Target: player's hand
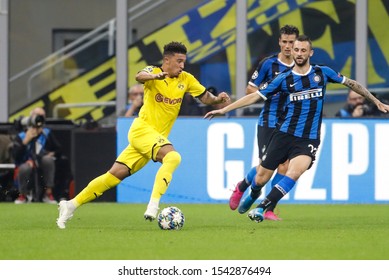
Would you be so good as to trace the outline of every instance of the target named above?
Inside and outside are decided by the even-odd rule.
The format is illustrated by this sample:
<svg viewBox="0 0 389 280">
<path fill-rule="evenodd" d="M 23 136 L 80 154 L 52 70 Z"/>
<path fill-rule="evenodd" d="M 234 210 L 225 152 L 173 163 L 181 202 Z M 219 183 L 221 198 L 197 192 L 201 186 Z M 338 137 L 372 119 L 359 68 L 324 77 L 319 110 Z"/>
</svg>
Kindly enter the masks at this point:
<svg viewBox="0 0 389 280">
<path fill-rule="evenodd" d="M 225 103 L 230 101 L 230 99 L 229 95 L 225 92 L 222 92 L 218 94 L 217 99 L 218 99 L 220 103 Z"/>
<path fill-rule="evenodd" d="M 377 104 L 377 108 L 382 112 L 384 113 L 388 113 L 389 111 L 389 105 L 385 104 L 381 102 Z"/>
<path fill-rule="evenodd" d="M 159 72 L 161 73 L 154 74 L 154 79 L 162 80 L 166 78 L 165 77 L 169 74 L 166 72 Z"/>
<path fill-rule="evenodd" d="M 218 109 L 220 110 L 213 110 L 205 114 L 204 119 L 208 119 L 210 120 L 217 115 L 223 115 L 224 113 L 222 109 Z"/>
</svg>

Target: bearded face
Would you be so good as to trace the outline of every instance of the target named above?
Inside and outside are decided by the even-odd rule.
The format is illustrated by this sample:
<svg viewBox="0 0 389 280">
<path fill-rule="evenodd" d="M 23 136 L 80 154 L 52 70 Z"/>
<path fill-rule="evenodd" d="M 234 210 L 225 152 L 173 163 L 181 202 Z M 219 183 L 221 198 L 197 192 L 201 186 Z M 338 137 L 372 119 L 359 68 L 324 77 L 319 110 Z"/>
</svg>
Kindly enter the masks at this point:
<svg viewBox="0 0 389 280">
<path fill-rule="evenodd" d="M 309 63 L 310 58 L 313 54 L 313 50 L 312 50 L 309 42 L 307 41 L 295 41 L 293 46 L 292 53 L 294 61 L 297 66 L 301 67 Z"/>
</svg>

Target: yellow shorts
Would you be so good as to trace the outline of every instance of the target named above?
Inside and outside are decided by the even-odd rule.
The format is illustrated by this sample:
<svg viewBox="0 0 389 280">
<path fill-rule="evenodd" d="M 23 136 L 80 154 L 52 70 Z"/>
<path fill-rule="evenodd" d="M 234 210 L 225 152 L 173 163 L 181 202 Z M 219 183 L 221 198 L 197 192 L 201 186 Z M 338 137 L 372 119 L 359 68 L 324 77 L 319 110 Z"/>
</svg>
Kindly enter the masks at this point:
<svg viewBox="0 0 389 280">
<path fill-rule="evenodd" d="M 142 119 L 136 118 L 133 122 L 129 130 L 128 135 L 129 144 L 120 154 L 115 161 L 125 164 L 131 171 L 131 175 L 135 173 L 148 163 L 150 159 L 156 162 L 156 156 L 160 148 L 163 146 L 171 143 L 168 139 L 146 123 Z"/>
</svg>

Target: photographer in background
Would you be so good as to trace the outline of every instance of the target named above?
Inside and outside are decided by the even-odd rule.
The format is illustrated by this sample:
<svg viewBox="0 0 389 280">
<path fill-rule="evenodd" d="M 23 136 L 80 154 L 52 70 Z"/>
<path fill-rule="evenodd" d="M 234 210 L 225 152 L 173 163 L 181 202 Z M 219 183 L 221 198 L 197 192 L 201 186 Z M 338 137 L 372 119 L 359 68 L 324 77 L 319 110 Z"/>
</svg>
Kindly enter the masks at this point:
<svg viewBox="0 0 389 280">
<path fill-rule="evenodd" d="M 129 117 L 138 116 L 140 109 L 143 105 L 143 98 L 144 94 L 143 85 L 141 84 L 136 84 L 131 87 L 130 88 L 128 92 L 128 103 L 125 109 L 124 117 Z"/>
<path fill-rule="evenodd" d="M 375 108 L 374 104 L 366 103 L 366 101 L 364 97 L 355 92 L 351 90 L 349 90 L 347 100 L 347 102 L 344 107 L 339 110 L 335 115 L 335 117 L 348 118 L 379 117 L 382 115 L 380 111 Z"/>
<path fill-rule="evenodd" d="M 16 204 L 22 204 L 28 202 L 27 196 L 33 188 L 34 200 L 38 202 L 42 201 L 46 203 L 55 204 L 58 202 L 54 199 L 53 193 L 55 174 L 55 158 L 60 155 L 61 148 L 58 142 L 55 138 L 50 129 L 44 127 L 45 121 L 45 112 L 43 108 L 37 107 L 31 111 L 30 116 L 23 118 L 20 122 L 26 128 L 15 137 L 12 151 L 16 167 L 16 174 L 19 190 L 19 196 L 15 201 Z"/>
</svg>

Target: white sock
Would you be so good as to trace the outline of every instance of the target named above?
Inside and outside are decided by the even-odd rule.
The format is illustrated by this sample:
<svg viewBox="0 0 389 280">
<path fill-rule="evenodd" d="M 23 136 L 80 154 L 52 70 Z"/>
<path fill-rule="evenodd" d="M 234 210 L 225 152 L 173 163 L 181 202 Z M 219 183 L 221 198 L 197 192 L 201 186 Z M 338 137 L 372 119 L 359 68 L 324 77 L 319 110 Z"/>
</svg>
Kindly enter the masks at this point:
<svg viewBox="0 0 389 280">
<path fill-rule="evenodd" d="M 153 198 L 151 198 L 148 204 L 148 207 L 152 207 L 159 208 L 159 199 Z"/>
<path fill-rule="evenodd" d="M 67 204 L 69 205 L 67 206 L 73 209 L 71 210 L 74 210 L 80 206 L 78 205 L 77 204 L 77 203 L 75 199 L 74 198 L 70 200 L 69 200 Z"/>
</svg>

